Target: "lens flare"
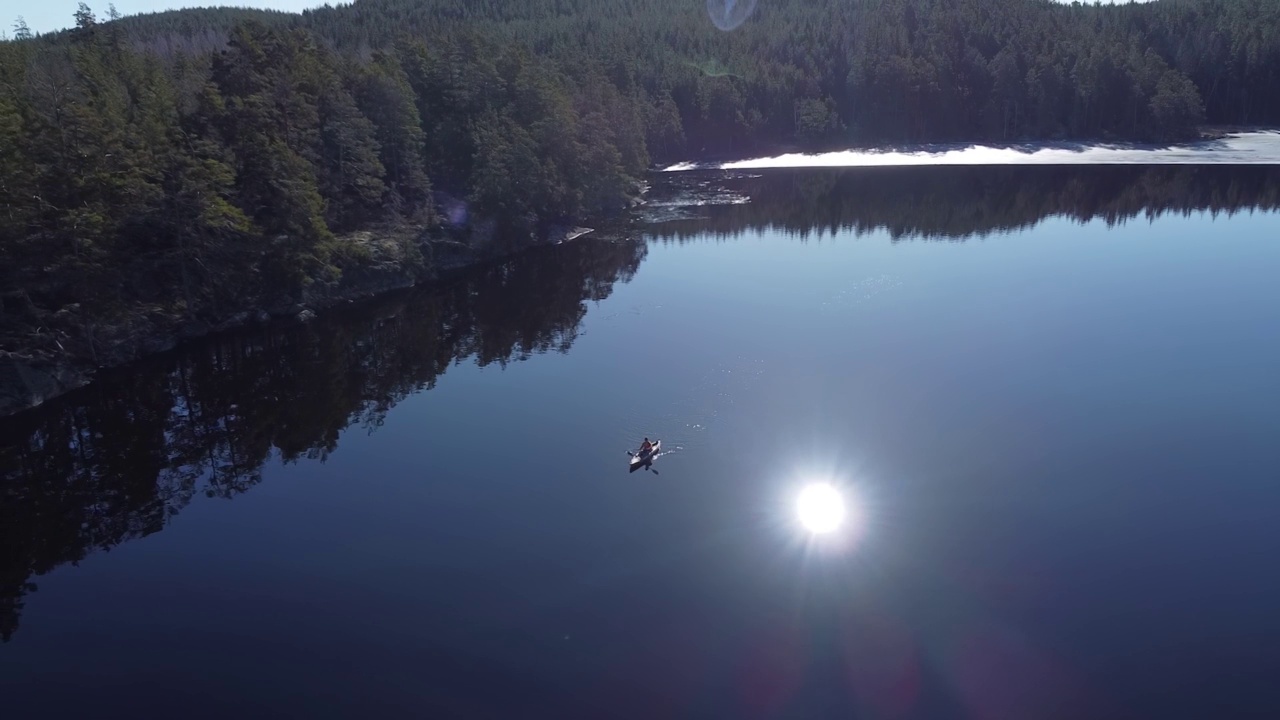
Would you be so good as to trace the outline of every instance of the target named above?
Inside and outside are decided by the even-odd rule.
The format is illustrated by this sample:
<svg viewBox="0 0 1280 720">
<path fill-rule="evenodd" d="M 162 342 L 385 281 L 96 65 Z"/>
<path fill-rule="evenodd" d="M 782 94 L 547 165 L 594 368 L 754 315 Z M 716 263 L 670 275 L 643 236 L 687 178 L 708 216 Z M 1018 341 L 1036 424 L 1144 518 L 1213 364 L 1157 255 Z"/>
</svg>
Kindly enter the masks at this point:
<svg viewBox="0 0 1280 720">
<path fill-rule="evenodd" d="M 707 11 L 712 21 L 720 30 L 728 32 L 737 28 L 751 16 L 755 9 L 757 0 L 707 0 Z"/>
<path fill-rule="evenodd" d="M 846 518 L 846 509 L 844 499 L 838 490 L 826 483 L 814 483 L 804 487 L 797 498 L 796 509 L 799 522 L 812 534 L 823 534 L 830 533 L 840 528 Z"/>
</svg>

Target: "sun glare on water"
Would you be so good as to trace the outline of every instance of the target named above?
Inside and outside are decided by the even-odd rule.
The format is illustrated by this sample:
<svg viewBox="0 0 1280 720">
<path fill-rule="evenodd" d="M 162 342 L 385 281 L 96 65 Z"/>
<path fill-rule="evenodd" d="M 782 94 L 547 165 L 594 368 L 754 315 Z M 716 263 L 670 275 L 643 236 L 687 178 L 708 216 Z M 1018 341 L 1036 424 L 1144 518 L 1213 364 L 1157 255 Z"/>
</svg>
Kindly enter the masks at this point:
<svg viewBox="0 0 1280 720">
<path fill-rule="evenodd" d="M 796 510 L 799 521 L 803 527 L 813 534 L 825 534 L 833 532 L 844 524 L 847 514 L 844 498 L 838 490 L 828 483 L 814 483 L 803 488 L 796 501 Z"/>
</svg>

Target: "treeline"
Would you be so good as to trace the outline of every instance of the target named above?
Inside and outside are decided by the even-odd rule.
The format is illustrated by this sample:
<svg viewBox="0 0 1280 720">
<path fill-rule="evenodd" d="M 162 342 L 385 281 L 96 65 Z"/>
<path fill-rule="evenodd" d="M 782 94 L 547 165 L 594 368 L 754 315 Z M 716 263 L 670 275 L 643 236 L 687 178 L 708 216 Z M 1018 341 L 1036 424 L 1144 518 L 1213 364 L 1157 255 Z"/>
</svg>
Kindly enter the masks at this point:
<svg viewBox="0 0 1280 720">
<path fill-rule="evenodd" d="M 621 208 L 649 161 L 637 117 L 609 82 L 583 82 L 519 47 L 464 32 L 400 42 L 358 58 L 335 50 L 313 31 L 247 22 L 231 26 L 218 53 L 157 55 L 130 39 L 137 22 L 101 22 L 82 4 L 73 31 L 55 37 L 0 44 L 0 341 L 5 349 L 66 346 L 97 323 L 151 313 L 213 321 L 243 309 L 303 302 L 308 292 L 337 282 L 342 269 L 369 264 L 373 247 L 353 240 L 349 232 L 373 227 L 460 234 L 473 245 L 543 236 L 555 225 Z M 425 265 L 418 244 L 399 255 Z M 439 218 L 434 210 L 441 203 L 459 209 Z M 209 10 L 195 19 L 220 17 Z"/>
<path fill-rule="evenodd" d="M 805 147 L 921 141 L 1074 138 L 1164 141 L 1194 137 L 1201 123 L 1280 123 L 1280 4 L 1271 0 L 1172 0 L 1124 5 L 1066 5 L 1048 0 L 769 0 L 732 30 L 708 3 L 686 0 L 521 0 L 362 0 L 297 15 L 239 9 L 187 10 L 103 21 L 82 4 L 73 30 L 36 38 L 20 24 L 0 54 L 0 349 L 52 353 L 103 345 L 94 339 L 130 318 L 168 317 L 212 323 L 249 308 L 295 304 L 337 283 L 343 271 L 382 261 L 350 231 L 374 229 L 401 242 L 397 258 L 425 274 L 431 264 L 420 233 L 453 233 L 476 246 L 497 240 L 518 244 L 579 218 L 622 208 L 651 160 Z"/>
<path fill-rule="evenodd" d="M 1082 223 L 1100 221 L 1113 225 L 1135 220 L 1149 221 L 1166 214 L 1225 213 L 1280 210 L 1280 168 L 1269 166 L 1108 165 L 1104 166 L 1072 166 L 928 167 L 768 170 L 748 174 L 716 171 L 709 190 L 706 171 L 671 174 L 653 190 L 653 201 L 667 217 L 646 229 L 647 235 L 664 240 L 682 241 L 708 237 L 733 238 L 748 232 L 779 230 L 803 239 L 849 233 L 859 236 L 882 231 L 895 240 L 961 240 L 1023 230 L 1055 216 Z M 666 206 L 693 202 L 687 213 L 673 212 Z M 749 203 L 732 202 L 741 195 L 751 198 Z"/>
<path fill-rule="evenodd" d="M 435 32 L 469 26 L 530 47 L 570 67 L 605 72 L 648 112 L 647 142 L 655 157 L 696 156 L 705 152 L 745 153 L 787 142 L 799 145 L 1042 138 L 1170 140 L 1192 137 L 1199 123 L 1280 123 L 1280 102 L 1273 92 L 1280 66 L 1280 4 L 1269 0 L 1169 0 L 1121 5 L 1064 4 L 1048 0 L 760 0 L 752 17 L 726 33 L 709 16 L 708 6 L 726 6 L 725 0 L 629 0 L 617 3 L 570 0 L 480 3 L 463 0 L 364 0 L 351 5 L 305 12 L 306 25 L 353 53 L 384 46 L 397 32 Z"/>
<path fill-rule="evenodd" d="M 34 578 L 93 553 L 160 530 L 196 496 L 231 498 L 261 482 L 264 465 L 275 457 L 286 463 L 322 459 L 336 450 L 342 431 L 349 426 L 379 427 L 388 411 L 409 394 L 430 388 L 449 367 L 467 359 L 482 365 L 503 364 L 539 353 L 568 351 L 590 302 L 607 299 L 616 283 L 629 281 L 646 255 L 644 243 L 584 240 L 553 248 L 541 248 L 515 262 L 475 273 L 471 278 L 429 293 L 398 294 L 354 311 L 337 311 L 311 323 L 230 336 L 175 356 L 159 358 L 27 414 L 0 419 L 0 565 L 0 639 L 7 640 L 16 632 L 25 598 L 37 589 Z"/>
<path fill-rule="evenodd" d="M 1280 5 L 1269 0 L 1180 0 L 1112 5 L 1031 0 L 776 0 L 735 3 L 758 9 L 731 32 L 719 29 L 709 4 L 682 0 L 471 2 L 464 0 L 361 0 L 355 3 L 291 14 L 228 8 L 175 11 L 121 19 L 121 29 L 133 44 L 167 56 L 215 51 L 234 24 L 250 16 L 278 28 L 306 28 L 347 55 L 361 58 L 395 46 L 402 37 L 439 37 L 461 32 L 483 33 L 502 47 L 521 46 L 552 60 L 575 81 L 603 76 L 645 116 L 644 138 L 652 154 L 664 160 L 707 152 L 740 152 L 781 143 L 861 143 L 1048 138 L 1166 140 L 1190 137 L 1198 124 L 1280 124 L 1280 102 L 1273 91 L 1280 65 Z"/>
</svg>

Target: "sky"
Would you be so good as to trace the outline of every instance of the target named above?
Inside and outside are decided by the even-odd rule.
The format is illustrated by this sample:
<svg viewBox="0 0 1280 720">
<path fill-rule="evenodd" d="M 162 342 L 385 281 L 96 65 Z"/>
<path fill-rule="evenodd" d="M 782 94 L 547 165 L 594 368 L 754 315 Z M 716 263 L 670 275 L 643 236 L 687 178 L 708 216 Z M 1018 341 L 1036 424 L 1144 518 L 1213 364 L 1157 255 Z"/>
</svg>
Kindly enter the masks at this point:
<svg viewBox="0 0 1280 720">
<path fill-rule="evenodd" d="M 80 0 L 40 0 L 34 3 L 27 0 L 0 0 L 0 26 L 8 35 L 12 36 L 12 26 L 18 16 L 22 16 L 31 30 L 37 34 L 68 28 L 73 24 L 72 17 Z M 115 7 L 123 15 L 156 12 L 178 8 L 228 4 L 241 7 L 250 7 L 298 12 L 304 9 L 322 6 L 327 3 L 311 0 L 238 0 L 228 3 L 222 3 L 215 0 L 114 0 Z M 100 18 L 106 14 L 108 3 L 113 0 L 85 0 Z M 328 4 L 341 4 L 336 1 Z"/>
<path fill-rule="evenodd" d="M 99 18 L 105 17 L 109 3 L 114 2 L 117 11 L 124 15 L 157 12 L 178 8 L 229 5 L 296 12 L 326 4 L 316 0 L 235 0 L 231 2 L 220 2 L 216 0 L 84 0 Z M 74 24 L 73 16 L 80 0 L 0 0 L 0 28 L 12 36 L 12 27 L 18 16 L 22 16 L 33 33 L 44 33 L 68 28 Z M 328 4 L 340 4 L 332 1 Z"/>
</svg>

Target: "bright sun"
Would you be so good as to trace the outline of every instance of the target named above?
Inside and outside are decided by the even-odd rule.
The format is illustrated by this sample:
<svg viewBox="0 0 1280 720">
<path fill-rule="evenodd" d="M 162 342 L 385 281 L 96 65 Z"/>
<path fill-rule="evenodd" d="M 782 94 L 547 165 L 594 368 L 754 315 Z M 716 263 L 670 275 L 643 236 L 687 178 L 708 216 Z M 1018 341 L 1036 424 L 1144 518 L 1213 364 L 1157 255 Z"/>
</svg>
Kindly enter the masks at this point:
<svg viewBox="0 0 1280 720">
<path fill-rule="evenodd" d="M 815 534 L 829 533 L 840 527 L 846 516 L 844 500 L 839 492 L 829 484 L 815 483 L 804 487 L 797 500 L 796 507 L 799 520 L 808 531 Z"/>
</svg>

